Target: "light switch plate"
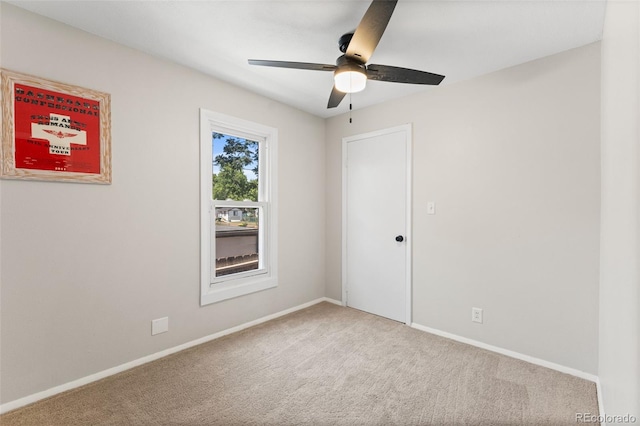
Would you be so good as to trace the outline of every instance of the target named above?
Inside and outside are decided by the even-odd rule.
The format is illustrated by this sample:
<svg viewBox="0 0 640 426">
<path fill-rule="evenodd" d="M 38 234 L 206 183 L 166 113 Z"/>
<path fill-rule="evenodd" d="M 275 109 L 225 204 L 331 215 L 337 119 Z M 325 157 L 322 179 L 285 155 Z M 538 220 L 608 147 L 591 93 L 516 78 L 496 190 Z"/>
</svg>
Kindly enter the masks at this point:
<svg viewBox="0 0 640 426">
<path fill-rule="evenodd" d="M 435 202 L 428 202 L 427 207 L 427 214 L 430 215 L 435 215 Z"/>
</svg>

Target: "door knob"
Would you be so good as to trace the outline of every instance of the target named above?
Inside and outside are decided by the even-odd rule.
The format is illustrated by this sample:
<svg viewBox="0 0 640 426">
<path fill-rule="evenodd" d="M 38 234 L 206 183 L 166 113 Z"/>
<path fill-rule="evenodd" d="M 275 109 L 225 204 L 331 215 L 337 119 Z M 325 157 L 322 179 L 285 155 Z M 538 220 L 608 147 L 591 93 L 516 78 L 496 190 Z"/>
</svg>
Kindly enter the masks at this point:
<svg viewBox="0 0 640 426">
<path fill-rule="evenodd" d="M 404 239 L 405 238 L 401 235 L 399 235 L 395 237 L 395 240 L 398 242 L 402 242 Z"/>
</svg>

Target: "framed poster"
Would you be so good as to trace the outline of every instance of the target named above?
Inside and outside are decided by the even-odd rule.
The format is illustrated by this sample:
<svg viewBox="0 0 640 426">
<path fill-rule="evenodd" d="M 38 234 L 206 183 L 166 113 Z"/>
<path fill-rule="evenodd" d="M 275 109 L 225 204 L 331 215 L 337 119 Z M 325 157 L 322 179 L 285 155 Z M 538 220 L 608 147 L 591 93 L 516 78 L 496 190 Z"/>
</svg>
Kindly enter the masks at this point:
<svg viewBox="0 0 640 426">
<path fill-rule="evenodd" d="M 111 184 L 110 94 L 52 81 L 3 69 L 1 73 L 2 115 L 2 143 L 0 155 L 0 178 Z"/>
</svg>

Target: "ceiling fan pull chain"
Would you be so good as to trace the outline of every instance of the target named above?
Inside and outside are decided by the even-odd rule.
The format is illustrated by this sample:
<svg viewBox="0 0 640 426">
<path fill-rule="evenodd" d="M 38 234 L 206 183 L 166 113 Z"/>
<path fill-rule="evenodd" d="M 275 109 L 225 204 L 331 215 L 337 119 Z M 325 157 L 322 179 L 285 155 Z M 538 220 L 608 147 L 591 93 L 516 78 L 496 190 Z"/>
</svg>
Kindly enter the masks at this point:
<svg viewBox="0 0 640 426">
<path fill-rule="evenodd" d="M 351 125 L 352 121 L 352 108 L 351 97 L 351 93 L 349 93 L 349 103 L 350 101 L 349 108 L 349 122 Z"/>
</svg>

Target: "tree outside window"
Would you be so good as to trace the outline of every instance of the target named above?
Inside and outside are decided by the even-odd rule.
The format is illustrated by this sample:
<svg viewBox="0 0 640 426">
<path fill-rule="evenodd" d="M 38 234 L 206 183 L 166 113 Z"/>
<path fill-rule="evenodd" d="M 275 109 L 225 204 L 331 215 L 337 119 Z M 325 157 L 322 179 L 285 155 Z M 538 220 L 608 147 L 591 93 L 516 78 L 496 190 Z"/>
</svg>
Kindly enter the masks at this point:
<svg viewBox="0 0 640 426">
<path fill-rule="evenodd" d="M 215 200 L 258 201 L 259 149 L 259 143 L 238 137 L 234 137 L 218 133 L 213 133 L 213 153 L 212 198 Z"/>
</svg>

